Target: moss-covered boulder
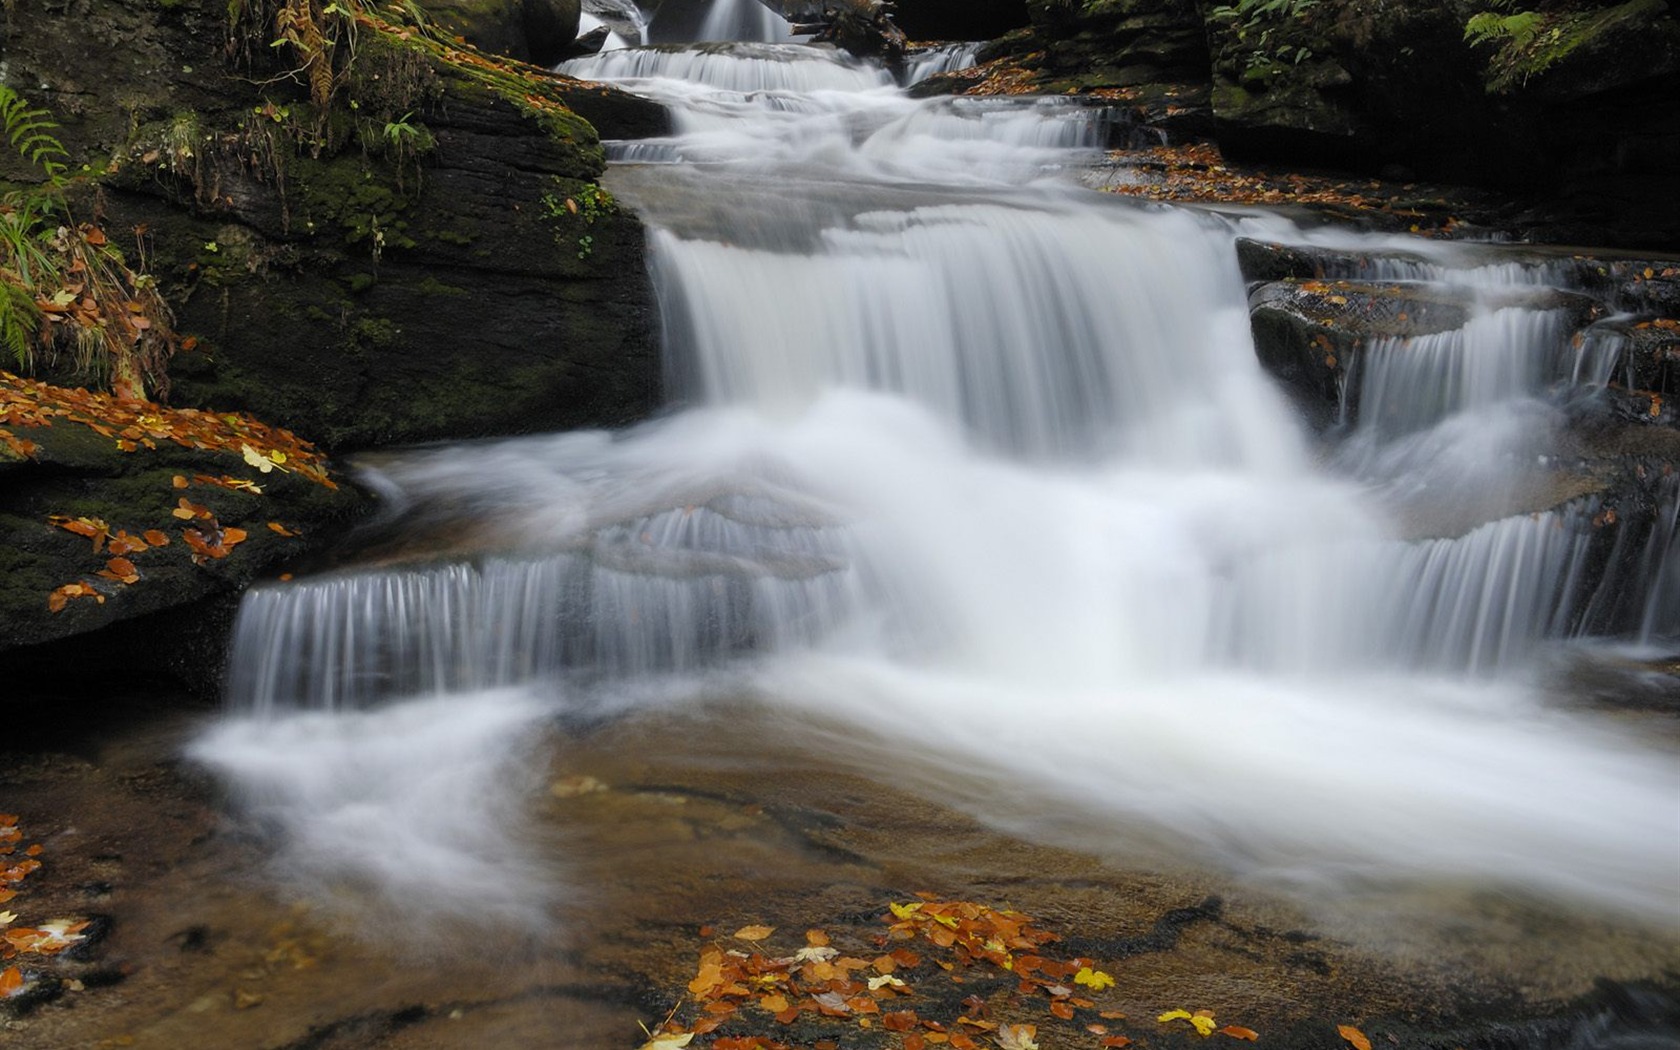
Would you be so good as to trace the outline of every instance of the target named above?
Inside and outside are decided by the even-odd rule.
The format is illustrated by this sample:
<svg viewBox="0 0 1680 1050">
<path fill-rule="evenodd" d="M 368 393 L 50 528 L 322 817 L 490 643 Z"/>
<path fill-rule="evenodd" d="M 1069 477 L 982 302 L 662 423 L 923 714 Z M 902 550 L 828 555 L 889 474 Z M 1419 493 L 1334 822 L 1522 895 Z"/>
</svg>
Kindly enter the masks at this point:
<svg viewBox="0 0 1680 1050">
<path fill-rule="evenodd" d="M 267 46 L 274 32 L 260 3 L 242 6 L 246 18 L 229 25 L 226 5 L 212 0 L 100 0 L 75 21 L 26 6 L 13 13 L 5 76 L 59 116 L 66 146 L 100 183 L 83 206 L 101 212 L 112 236 L 139 229 L 147 266 L 174 307 L 178 331 L 197 345 L 172 362 L 174 404 L 248 411 L 335 450 L 425 440 L 629 422 L 646 414 L 661 398 L 654 312 L 639 223 L 598 187 L 604 159 L 592 115 L 623 136 L 664 130 L 664 110 L 645 100 L 503 60 L 364 7 L 328 54 L 327 77 L 318 83 L 296 52 Z"/>
<path fill-rule="evenodd" d="M 154 673 L 195 659 L 205 666 L 182 676 L 202 683 L 215 679 L 215 657 L 192 647 L 202 637 L 191 628 L 271 566 L 321 547 L 371 506 L 371 499 L 330 466 L 318 451 L 288 432 L 240 415 L 177 409 L 56 386 L 0 372 L 0 670 L 14 685 L 24 675 Z M 101 668 L 66 666 L 52 644 L 119 624 L 161 616 L 177 618 L 179 628 L 130 638 L 130 645 L 146 642 L 145 652 L 128 652 Z"/>
</svg>

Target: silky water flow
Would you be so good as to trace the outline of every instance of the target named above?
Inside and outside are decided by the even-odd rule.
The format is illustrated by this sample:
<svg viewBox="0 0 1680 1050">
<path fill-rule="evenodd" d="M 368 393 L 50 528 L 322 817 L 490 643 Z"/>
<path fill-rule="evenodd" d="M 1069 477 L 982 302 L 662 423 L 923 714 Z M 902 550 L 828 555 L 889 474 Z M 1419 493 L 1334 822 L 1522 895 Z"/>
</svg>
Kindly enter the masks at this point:
<svg viewBox="0 0 1680 1050">
<path fill-rule="evenodd" d="M 367 481 L 390 496 L 387 529 L 412 528 L 419 553 L 254 588 L 239 614 L 226 715 L 193 748 L 283 840 L 290 864 L 404 899 L 532 919 L 556 891 L 519 817 L 543 725 L 659 710 L 753 712 L 831 762 L 877 771 L 1030 836 L 1069 826 L 1078 845 L 1108 856 L 1147 840 L 1224 874 L 1322 895 L 1360 882 L 1511 887 L 1660 924 L 1680 917 L 1680 761 L 1602 717 L 1557 709 L 1537 683 L 1549 654 L 1592 633 L 1672 648 L 1680 631 L 1680 491 L 1669 483 L 1654 522 L 1627 542 L 1615 617 L 1592 614 L 1589 505 L 1498 517 L 1446 534 L 1415 536 L 1411 513 L 1497 491 L 1554 421 L 1538 395 L 1555 382 L 1604 382 L 1553 312 L 1505 305 L 1511 287 L 1556 284 L 1545 268 L 1500 265 L 1451 246 L 1298 229 L 1280 217 L 1151 206 L 1079 188 L 1071 175 L 1107 135 L 1098 111 L 1048 100 L 911 100 L 885 71 L 798 43 L 768 24 L 755 40 L 681 48 L 618 48 L 562 68 L 658 98 L 675 113 L 676 132 L 660 140 L 613 144 L 612 188 L 647 220 L 674 404 L 660 419 L 621 433 L 571 433 L 391 453 L 364 467 Z M 1484 305 L 1463 330 L 1372 350 L 1338 454 L 1324 460 L 1256 359 L 1233 242 L 1242 234 L 1422 257 L 1399 277 L 1453 285 Z M 472 871 L 426 863 L 439 839 L 456 843 Z"/>
</svg>

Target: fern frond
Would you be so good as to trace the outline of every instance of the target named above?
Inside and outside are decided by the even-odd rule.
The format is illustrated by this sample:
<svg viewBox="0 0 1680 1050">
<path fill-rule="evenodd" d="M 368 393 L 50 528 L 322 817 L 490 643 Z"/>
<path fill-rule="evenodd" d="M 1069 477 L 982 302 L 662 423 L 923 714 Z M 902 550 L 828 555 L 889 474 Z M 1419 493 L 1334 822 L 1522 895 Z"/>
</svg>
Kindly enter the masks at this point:
<svg viewBox="0 0 1680 1050">
<path fill-rule="evenodd" d="M 10 87 L 0 84 L 0 120 L 4 126 L 5 135 L 19 154 L 43 171 L 49 181 L 59 183 L 68 167 L 69 154 L 61 142 L 50 131 L 59 127 L 46 109 L 31 108 L 23 97 Z"/>
<path fill-rule="evenodd" d="M 40 324 L 40 312 L 31 295 L 23 288 L 9 279 L 10 275 L 0 273 L 0 346 L 10 353 L 20 373 L 27 373 L 32 368 L 32 346 Z"/>
</svg>

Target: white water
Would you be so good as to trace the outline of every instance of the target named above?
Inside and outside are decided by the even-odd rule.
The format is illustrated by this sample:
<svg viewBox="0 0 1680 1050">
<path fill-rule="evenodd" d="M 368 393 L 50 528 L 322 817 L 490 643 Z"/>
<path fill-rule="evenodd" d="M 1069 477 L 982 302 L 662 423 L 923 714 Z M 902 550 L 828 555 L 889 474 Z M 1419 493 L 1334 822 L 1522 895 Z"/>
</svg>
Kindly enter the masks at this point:
<svg viewBox="0 0 1680 1050">
<path fill-rule="evenodd" d="M 515 823 L 484 816 L 515 808 L 522 778 L 498 775 L 542 712 L 744 696 L 844 741 L 846 758 L 1040 835 L 1072 823 L 1090 850 L 1120 854 L 1134 837 L 1165 835 L 1202 863 L 1323 892 L 1354 878 L 1515 886 L 1668 924 L 1680 919 L 1680 761 L 1603 722 L 1550 709 L 1529 679 L 1534 656 L 1607 599 L 1583 585 L 1591 505 L 1489 522 L 1459 538 L 1407 544 L 1382 486 L 1449 501 L 1532 446 L 1537 392 L 1561 335 L 1549 314 L 1490 310 L 1438 347 L 1413 345 L 1415 366 L 1375 365 L 1366 403 L 1379 419 L 1355 468 L 1326 471 L 1255 359 L 1231 241 L 1247 224 L 1077 192 L 1059 174 L 1097 141 L 1088 112 L 1034 102 L 916 103 L 829 52 L 762 46 L 686 53 L 619 51 L 569 66 L 576 73 L 626 79 L 677 107 L 678 135 L 639 154 L 662 163 L 618 172 L 615 187 L 647 216 L 679 413 L 623 435 L 575 434 L 421 451 L 383 463 L 379 477 L 416 523 L 477 508 L 470 554 L 438 564 L 348 572 L 255 590 L 242 611 L 230 689 L 238 714 L 196 750 L 291 833 L 295 863 L 376 879 L 417 840 L 415 797 L 440 821 L 475 829 L 501 900 L 533 900 Z M 1628 555 L 1649 566 L 1632 635 L 1673 643 L 1677 486 L 1669 485 L 1664 522 Z M 1431 268 L 1486 286 L 1533 280 L 1502 267 L 1456 268 L 1451 249 L 1427 248 Z M 459 774 L 470 791 L 416 789 Z M 407 866 L 388 888 L 420 893 Z"/>
</svg>

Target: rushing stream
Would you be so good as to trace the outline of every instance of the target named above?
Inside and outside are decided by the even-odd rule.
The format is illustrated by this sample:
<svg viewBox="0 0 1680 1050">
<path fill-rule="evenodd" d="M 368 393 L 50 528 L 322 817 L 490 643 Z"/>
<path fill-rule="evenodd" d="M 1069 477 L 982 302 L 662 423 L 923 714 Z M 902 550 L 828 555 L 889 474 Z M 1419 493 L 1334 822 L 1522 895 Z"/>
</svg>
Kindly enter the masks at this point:
<svg viewBox="0 0 1680 1050">
<path fill-rule="evenodd" d="M 785 39 L 785 24 L 748 43 L 610 49 L 564 71 L 620 84 L 669 104 L 679 129 L 667 139 L 616 144 L 610 187 L 648 221 L 674 401 L 669 414 L 625 433 L 575 433 L 415 450 L 368 463 L 368 480 L 391 497 L 385 532 L 409 538 L 377 562 L 255 589 L 239 620 L 227 716 L 195 749 L 286 836 L 292 861 L 331 876 L 355 875 L 406 899 L 454 900 L 463 878 L 484 892 L 457 906 L 539 914 L 555 887 L 517 829 L 534 727 L 658 707 L 763 719 L 816 754 L 1037 835 L 1112 855 L 1144 842 L 1227 872 L 1319 893 L 1364 882 L 1515 887 L 1661 924 L 1680 920 L 1680 760 L 1604 717 L 1557 708 L 1543 684 L 1558 648 L 1597 635 L 1671 648 L 1680 636 L 1680 485 L 1617 557 L 1637 569 L 1591 587 L 1589 506 L 1498 516 L 1419 540 L 1415 516 L 1497 494 L 1557 420 L 1538 394 L 1557 380 L 1596 381 L 1555 312 L 1503 305 L 1500 292 L 1555 283 L 1555 275 L 1442 245 L 1299 229 L 1281 217 L 1157 207 L 1081 188 L 1074 174 L 1109 134 L 1101 111 L 1043 99 L 913 101 L 885 73 Z M 1486 302 L 1463 330 L 1372 352 L 1340 450 L 1325 458 L 1257 361 L 1233 241 L 1242 236 L 1405 251 L 1424 260 L 1399 277 L 1451 284 Z M 440 837 L 458 844 L 471 871 L 427 863 Z"/>
</svg>

